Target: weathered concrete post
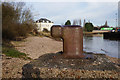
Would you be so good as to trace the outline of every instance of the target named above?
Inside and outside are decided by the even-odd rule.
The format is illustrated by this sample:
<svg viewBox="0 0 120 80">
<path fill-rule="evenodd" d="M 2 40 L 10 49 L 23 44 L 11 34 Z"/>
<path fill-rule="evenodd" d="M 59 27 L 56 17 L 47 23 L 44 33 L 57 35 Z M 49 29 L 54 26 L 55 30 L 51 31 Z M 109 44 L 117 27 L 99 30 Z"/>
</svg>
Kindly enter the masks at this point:
<svg viewBox="0 0 120 80">
<path fill-rule="evenodd" d="M 63 56 L 67 58 L 84 58 L 83 51 L 83 32 L 81 26 L 74 25 L 70 26 L 65 26 L 61 27 L 60 25 L 54 25 L 53 27 L 52 25 L 51 31 L 51 35 L 56 38 L 62 38 L 63 40 Z"/>
</svg>

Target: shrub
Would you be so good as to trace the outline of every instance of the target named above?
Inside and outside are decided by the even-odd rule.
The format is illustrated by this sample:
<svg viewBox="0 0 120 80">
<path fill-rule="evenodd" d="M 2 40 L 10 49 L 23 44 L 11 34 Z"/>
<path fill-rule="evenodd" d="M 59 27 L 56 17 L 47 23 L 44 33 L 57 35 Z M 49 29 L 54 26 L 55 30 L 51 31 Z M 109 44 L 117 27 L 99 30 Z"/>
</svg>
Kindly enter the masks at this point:
<svg viewBox="0 0 120 80">
<path fill-rule="evenodd" d="M 49 32 L 48 29 L 44 28 L 43 27 L 43 32 L 49 33 L 47 32 Z"/>
<path fill-rule="evenodd" d="M 68 21 L 64 24 L 67 25 L 71 25 L 71 24 L 70 20 L 66 20 Z"/>
<path fill-rule="evenodd" d="M 28 33 L 32 30 L 34 25 L 32 24 L 34 24 L 33 21 L 32 14 L 28 8 L 24 8 L 24 5 L 26 5 L 22 2 L 12 3 L 2 2 L 4 3 L 0 4 L 1 7 L 2 5 L 2 37 L 3 39 L 14 40 L 18 37 L 26 37 Z"/>
<path fill-rule="evenodd" d="M 85 31 L 92 32 L 94 28 L 92 23 L 85 23 Z"/>
</svg>

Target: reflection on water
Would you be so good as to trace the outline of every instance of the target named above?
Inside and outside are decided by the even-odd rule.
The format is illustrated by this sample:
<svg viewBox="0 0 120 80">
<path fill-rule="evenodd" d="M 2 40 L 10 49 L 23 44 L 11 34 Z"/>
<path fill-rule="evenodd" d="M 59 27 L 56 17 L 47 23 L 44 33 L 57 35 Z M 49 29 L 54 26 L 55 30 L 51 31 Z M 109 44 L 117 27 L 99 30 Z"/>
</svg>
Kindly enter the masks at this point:
<svg viewBox="0 0 120 80">
<path fill-rule="evenodd" d="M 113 40 L 115 41 L 111 40 L 103 39 L 103 37 L 85 37 L 84 35 L 83 43 L 84 51 L 98 53 L 103 53 L 108 55 L 112 57 L 117 57 L 118 59 L 118 51 L 119 53 L 118 49 L 120 45 L 117 44 L 120 42 L 120 41 L 117 41 Z"/>
</svg>

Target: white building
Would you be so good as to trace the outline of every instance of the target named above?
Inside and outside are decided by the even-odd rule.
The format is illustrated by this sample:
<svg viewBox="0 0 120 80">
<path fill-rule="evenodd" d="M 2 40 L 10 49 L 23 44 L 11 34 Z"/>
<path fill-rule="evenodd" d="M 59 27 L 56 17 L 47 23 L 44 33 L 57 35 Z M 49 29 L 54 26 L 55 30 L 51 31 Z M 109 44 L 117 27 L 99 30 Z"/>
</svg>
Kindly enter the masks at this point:
<svg viewBox="0 0 120 80">
<path fill-rule="evenodd" d="M 43 29 L 47 29 L 49 32 L 53 24 L 53 22 L 45 18 L 42 18 L 38 20 L 37 19 L 36 23 L 38 27 L 37 26 L 38 32 L 45 30 Z"/>
</svg>

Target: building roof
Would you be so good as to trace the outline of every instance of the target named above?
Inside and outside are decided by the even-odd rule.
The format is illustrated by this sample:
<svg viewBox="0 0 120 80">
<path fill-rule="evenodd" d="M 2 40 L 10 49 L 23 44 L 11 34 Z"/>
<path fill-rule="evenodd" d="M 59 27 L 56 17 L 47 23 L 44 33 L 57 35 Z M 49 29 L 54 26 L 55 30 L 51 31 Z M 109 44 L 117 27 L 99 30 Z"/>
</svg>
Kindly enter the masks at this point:
<svg viewBox="0 0 120 80">
<path fill-rule="evenodd" d="M 37 19 L 36 23 L 42 22 L 43 23 L 53 23 L 53 22 L 45 18 L 42 18 L 38 20 Z"/>
</svg>

